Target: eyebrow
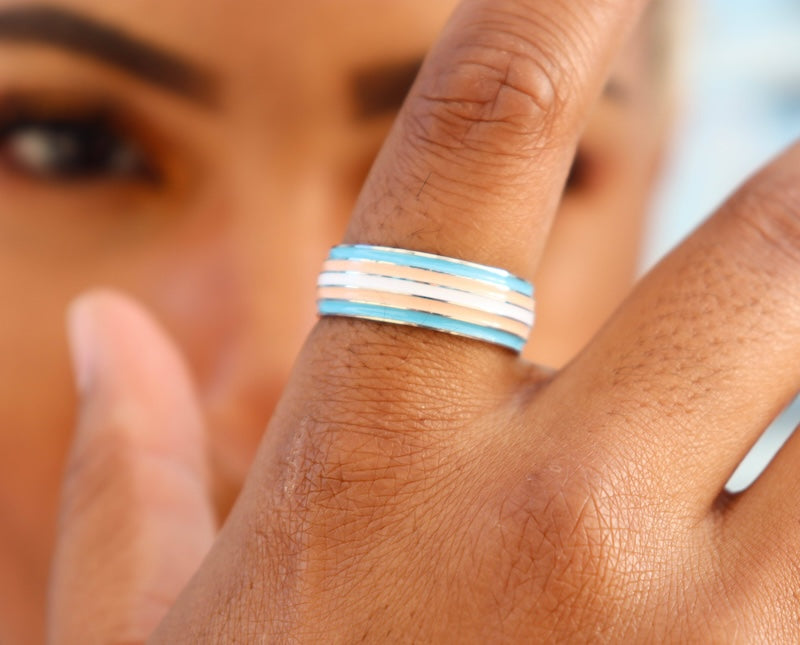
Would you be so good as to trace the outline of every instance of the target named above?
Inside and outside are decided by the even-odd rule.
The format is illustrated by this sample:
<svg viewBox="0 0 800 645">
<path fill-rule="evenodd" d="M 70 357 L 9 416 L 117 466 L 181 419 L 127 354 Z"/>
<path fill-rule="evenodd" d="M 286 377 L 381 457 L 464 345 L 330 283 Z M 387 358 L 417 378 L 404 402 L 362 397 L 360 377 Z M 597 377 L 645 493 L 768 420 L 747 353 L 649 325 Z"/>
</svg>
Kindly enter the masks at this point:
<svg viewBox="0 0 800 645">
<path fill-rule="evenodd" d="M 156 45 L 134 37 L 117 28 L 63 8 L 45 5 L 34 5 L 0 10 L 0 42 L 37 43 L 62 49 L 92 58 L 126 72 L 142 80 L 207 107 L 213 107 L 219 103 L 218 79 L 208 70 Z"/>
<path fill-rule="evenodd" d="M 401 106 L 413 83 L 422 65 L 424 58 L 424 53 L 406 61 L 384 63 L 366 67 L 355 72 L 351 79 L 351 89 L 357 117 L 365 119 L 383 115 L 396 111 Z"/>
</svg>

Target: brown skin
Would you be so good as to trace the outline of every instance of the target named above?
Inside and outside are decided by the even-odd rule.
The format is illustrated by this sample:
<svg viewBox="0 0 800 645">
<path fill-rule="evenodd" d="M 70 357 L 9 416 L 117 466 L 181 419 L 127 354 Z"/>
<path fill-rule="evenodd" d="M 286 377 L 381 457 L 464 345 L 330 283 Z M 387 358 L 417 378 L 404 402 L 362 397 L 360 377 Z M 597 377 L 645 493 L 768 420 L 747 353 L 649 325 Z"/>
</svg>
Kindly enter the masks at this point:
<svg viewBox="0 0 800 645">
<path fill-rule="evenodd" d="M 0 172 L 0 293 L 6 303 L 0 345 L 0 417 L 6 420 L 0 439 L 0 642 L 36 642 L 40 630 L 59 482 L 75 416 L 76 403 L 62 324 L 65 305 L 83 290 L 102 283 L 130 294 L 154 315 L 176 341 L 197 389 L 204 435 L 208 436 L 215 515 L 224 517 L 238 491 L 303 340 L 314 321 L 313 286 L 319 264 L 329 246 L 339 241 L 365 172 L 395 114 L 392 105 L 372 116 L 360 116 L 353 99 L 352 80 L 361 69 L 418 59 L 432 43 L 455 2 L 347 0 L 347 6 L 318 1 L 249 3 L 246 11 L 230 11 L 226 2 L 63 0 L 59 5 L 93 16 L 213 69 L 224 89 L 220 103 L 212 110 L 135 79 L 122 71 L 55 48 L 0 41 L 0 97 L 22 93 L 54 114 L 110 98 L 127 124 L 121 134 L 142 147 L 163 176 L 159 185 L 119 177 L 65 184 L 14 167 L 5 152 Z M 585 170 L 568 190 L 536 278 L 539 318 L 526 357 L 560 366 L 581 347 L 621 299 L 634 274 L 642 215 L 665 124 L 639 36 L 619 60 L 614 77 L 618 92 L 609 92 L 599 101 L 580 147 Z M 0 9 L 18 4 L 0 0 Z"/>
<path fill-rule="evenodd" d="M 69 320 L 84 405 L 67 481 L 51 594 L 50 627 L 54 642 L 86 642 L 88 625 L 97 642 L 133 642 L 152 634 L 152 642 L 798 642 L 800 638 L 800 515 L 797 472 L 800 437 L 793 438 L 752 489 L 733 498 L 722 491 L 727 478 L 764 427 L 798 389 L 800 338 L 800 144 L 769 165 L 646 278 L 582 354 L 553 376 L 502 349 L 429 331 L 343 319 L 325 319 L 315 326 L 300 354 L 239 500 L 215 540 L 197 442 L 201 416 L 178 352 L 139 307 L 112 293 L 93 293 L 76 302 Z M 366 183 L 344 239 L 420 248 L 502 265 L 531 278 L 539 263 L 582 125 L 641 2 L 621 0 L 577 4 L 555 0 L 465 0 L 444 30 Z M 211 552 L 173 606 L 176 590 L 213 539 Z"/>
</svg>

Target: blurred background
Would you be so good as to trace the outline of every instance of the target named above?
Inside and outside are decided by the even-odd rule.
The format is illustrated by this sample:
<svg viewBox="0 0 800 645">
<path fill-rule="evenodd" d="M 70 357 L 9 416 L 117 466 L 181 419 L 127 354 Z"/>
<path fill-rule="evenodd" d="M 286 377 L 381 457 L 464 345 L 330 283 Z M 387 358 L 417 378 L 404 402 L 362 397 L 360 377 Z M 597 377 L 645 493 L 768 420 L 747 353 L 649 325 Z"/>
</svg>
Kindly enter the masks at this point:
<svg viewBox="0 0 800 645">
<path fill-rule="evenodd" d="M 679 117 L 676 126 L 676 137 L 648 231 L 642 270 L 647 269 L 710 214 L 738 184 L 765 162 L 800 136 L 800 0 L 702 0 L 687 3 L 688 16 L 681 27 L 686 47 L 682 48 L 680 66 Z M 748 486 L 791 433 L 800 420 L 800 403 L 797 399 L 765 435 L 731 479 L 728 489 L 737 490 Z"/>
</svg>

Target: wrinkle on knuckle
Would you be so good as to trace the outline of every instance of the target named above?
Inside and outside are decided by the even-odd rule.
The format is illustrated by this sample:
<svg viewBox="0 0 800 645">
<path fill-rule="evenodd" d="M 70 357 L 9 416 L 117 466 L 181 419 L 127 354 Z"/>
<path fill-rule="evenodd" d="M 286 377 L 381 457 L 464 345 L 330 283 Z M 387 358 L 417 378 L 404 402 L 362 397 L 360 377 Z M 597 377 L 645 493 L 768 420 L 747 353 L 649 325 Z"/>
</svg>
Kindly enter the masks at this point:
<svg viewBox="0 0 800 645">
<path fill-rule="evenodd" d="M 596 587 L 605 576 L 602 570 L 608 560 L 610 544 L 603 528 L 610 523 L 598 513 L 599 507 L 590 491 L 580 491 L 576 488 L 558 486 L 551 490 L 528 491 L 529 486 L 523 483 L 501 506 L 499 523 L 504 529 L 502 542 L 509 558 L 504 583 L 506 587 L 524 582 L 534 587 L 539 603 L 552 603 L 552 611 L 562 611 L 565 605 L 583 596 L 589 586 Z"/>
<path fill-rule="evenodd" d="M 337 609 L 329 603 L 331 598 L 345 598 L 368 607 L 375 599 L 370 576 L 388 566 L 399 571 L 412 572 L 425 569 L 431 564 L 421 561 L 422 554 L 431 553 L 432 533 L 447 511 L 440 502 L 449 485 L 439 465 L 448 458 L 427 448 L 417 451 L 398 442 L 366 432 L 353 434 L 351 428 L 326 427 L 320 437 L 315 420 L 308 419 L 303 422 L 305 436 L 297 439 L 289 475 L 295 480 L 285 487 L 278 520 L 262 530 L 261 544 L 275 552 L 276 535 L 302 535 L 302 542 L 278 547 L 293 585 L 292 600 L 300 615 L 310 615 L 335 624 Z M 339 432 L 347 434 L 344 442 Z"/>
<path fill-rule="evenodd" d="M 304 419 L 292 446 L 281 457 L 282 476 L 278 506 L 286 509 L 286 518 L 301 518 L 302 525 L 286 526 L 289 531 L 299 531 L 308 536 L 315 536 L 318 545 L 328 546 L 363 542 L 365 538 L 389 532 L 399 534 L 398 526 L 407 521 L 413 510 L 427 498 L 435 498 L 444 475 L 441 463 L 446 459 L 438 445 L 419 439 L 417 435 L 387 434 L 376 432 L 369 422 L 344 418 L 334 422 L 309 415 Z"/>
<path fill-rule="evenodd" d="M 535 603 L 536 611 L 547 611 L 553 632 L 567 633 L 575 623 L 588 621 L 599 629 L 611 628 L 615 621 L 624 623 L 627 611 L 660 595 L 670 582 L 665 556 L 669 551 L 669 540 L 651 520 L 652 508 L 644 507 L 636 495 L 624 494 L 619 486 L 600 473 L 588 473 L 577 467 L 570 475 L 568 465 L 562 464 L 566 469 L 532 473 L 507 489 L 500 505 L 497 525 L 500 531 L 501 565 L 496 568 L 504 597 L 517 598 L 522 608 L 526 603 Z"/>
<path fill-rule="evenodd" d="M 479 26 L 473 27 L 476 37 L 457 44 L 445 63 L 421 83 L 419 88 L 411 97 L 410 112 L 414 118 L 407 122 L 410 135 L 426 148 L 460 152 L 468 156 L 472 153 L 492 153 L 502 156 L 527 157 L 538 149 L 553 144 L 553 139 L 560 136 L 559 127 L 562 122 L 570 83 L 567 65 L 540 43 L 520 36 L 520 26 L 510 26 L 507 19 L 495 14 L 482 18 Z"/>
</svg>

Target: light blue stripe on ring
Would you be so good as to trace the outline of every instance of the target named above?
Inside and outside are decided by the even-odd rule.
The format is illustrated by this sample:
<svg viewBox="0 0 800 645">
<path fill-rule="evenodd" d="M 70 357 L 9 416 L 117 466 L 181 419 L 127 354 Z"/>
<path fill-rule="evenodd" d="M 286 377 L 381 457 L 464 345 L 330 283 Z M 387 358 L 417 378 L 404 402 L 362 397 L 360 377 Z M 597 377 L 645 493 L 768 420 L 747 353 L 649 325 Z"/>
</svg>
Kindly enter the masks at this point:
<svg viewBox="0 0 800 645">
<path fill-rule="evenodd" d="M 318 310 L 321 315 L 334 315 L 374 319 L 420 326 L 436 330 L 449 332 L 478 339 L 507 347 L 517 352 L 521 352 L 527 340 L 510 333 L 429 313 L 377 305 L 373 305 L 339 300 L 323 299 L 318 301 Z"/>
<path fill-rule="evenodd" d="M 506 287 L 529 297 L 533 297 L 533 287 L 529 282 L 517 277 L 502 269 L 487 267 L 472 263 L 449 259 L 445 257 L 423 253 L 411 252 L 400 249 L 395 250 L 387 248 L 364 245 L 339 245 L 331 249 L 328 259 L 341 260 L 370 260 L 391 263 L 397 265 L 426 269 L 479 280 Z"/>
</svg>

